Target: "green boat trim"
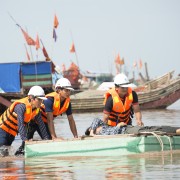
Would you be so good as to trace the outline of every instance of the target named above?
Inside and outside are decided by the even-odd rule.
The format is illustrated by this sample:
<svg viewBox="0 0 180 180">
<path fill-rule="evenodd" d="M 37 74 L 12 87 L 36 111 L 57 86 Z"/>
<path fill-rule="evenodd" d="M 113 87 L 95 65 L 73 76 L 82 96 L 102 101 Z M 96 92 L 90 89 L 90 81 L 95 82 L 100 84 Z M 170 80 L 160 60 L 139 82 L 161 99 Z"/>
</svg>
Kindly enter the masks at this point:
<svg viewBox="0 0 180 180">
<path fill-rule="evenodd" d="M 77 139 L 65 140 L 54 140 L 38 141 L 26 142 L 25 147 L 25 158 L 43 156 L 116 156 L 132 154 L 137 154 L 147 152 L 155 151 L 180 150 L 180 136 L 176 136 L 170 135 L 171 136 L 163 135 L 159 135 L 155 136 L 151 134 L 147 134 L 145 135 L 137 135 L 139 136 L 131 135 L 123 135 L 103 136 L 85 137 L 83 136 Z"/>
</svg>

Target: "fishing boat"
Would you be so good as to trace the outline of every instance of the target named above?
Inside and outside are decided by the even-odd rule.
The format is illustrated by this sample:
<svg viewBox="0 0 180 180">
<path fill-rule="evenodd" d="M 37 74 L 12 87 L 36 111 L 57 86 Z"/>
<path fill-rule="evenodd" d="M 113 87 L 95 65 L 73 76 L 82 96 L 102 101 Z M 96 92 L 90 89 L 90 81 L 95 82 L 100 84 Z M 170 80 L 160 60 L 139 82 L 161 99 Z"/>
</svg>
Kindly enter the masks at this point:
<svg viewBox="0 0 180 180">
<path fill-rule="evenodd" d="M 90 136 L 83 136 L 77 139 L 63 140 L 54 140 L 36 141 L 26 142 L 25 147 L 25 158 L 45 156 L 66 156 L 70 157 L 75 156 L 119 156 L 133 154 L 137 154 L 141 153 L 158 151 L 179 150 L 180 148 L 180 136 L 171 134 L 165 134 L 167 133 L 162 134 L 148 133 L 141 133 L 143 134 L 133 135 L 135 134 L 108 135 L 104 136 L 100 135 L 92 137 Z"/>
<path fill-rule="evenodd" d="M 141 109 L 164 109 L 166 108 L 175 102 L 180 99 L 180 75 L 173 79 L 173 72 L 175 71 L 171 71 L 162 76 L 158 78 L 148 82 L 145 84 L 134 89 L 137 92 L 138 96 L 139 102 Z M 88 90 L 71 96 L 71 100 L 72 104 L 73 112 L 100 112 L 102 111 L 104 106 L 103 105 L 104 95 L 106 91 L 107 90 Z M 108 87 L 109 89 L 109 85 L 113 85 L 115 83 L 108 83 Z"/>
</svg>

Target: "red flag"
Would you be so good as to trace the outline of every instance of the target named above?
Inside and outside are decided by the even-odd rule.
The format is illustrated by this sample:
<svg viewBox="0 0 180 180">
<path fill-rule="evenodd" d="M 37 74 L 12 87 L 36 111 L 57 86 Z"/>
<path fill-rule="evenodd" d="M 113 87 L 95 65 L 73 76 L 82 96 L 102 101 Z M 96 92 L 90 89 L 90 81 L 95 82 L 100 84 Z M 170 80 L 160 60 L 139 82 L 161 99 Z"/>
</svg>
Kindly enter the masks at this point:
<svg viewBox="0 0 180 180">
<path fill-rule="evenodd" d="M 23 34 L 26 41 L 28 45 L 35 45 L 36 44 L 34 40 L 29 36 L 27 32 L 26 32 L 21 28 Z"/>
<path fill-rule="evenodd" d="M 54 20 L 54 28 L 57 28 L 59 24 L 58 19 L 55 13 Z"/>
<path fill-rule="evenodd" d="M 56 32 L 54 28 L 53 31 L 53 37 L 56 43 L 57 37 Z"/>
<path fill-rule="evenodd" d="M 139 61 L 139 69 L 141 69 L 143 65 L 142 62 L 141 58 Z"/>
<path fill-rule="evenodd" d="M 44 46 L 43 45 L 43 50 L 42 48 L 43 53 L 46 58 L 46 61 L 50 61 L 49 55 L 48 54 Z"/>
<path fill-rule="evenodd" d="M 37 33 L 36 40 L 36 50 L 38 50 L 40 48 L 39 37 Z"/>
<path fill-rule="evenodd" d="M 72 53 L 75 53 L 75 47 L 73 42 L 70 48 L 70 52 Z"/>
<path fill-rule="evenodd" d="M 121 64 L 121 61 L 119 53 L 118 54 L 115 59 L 115 63 L 117 64 Z"/>
<path fill-rule="evenodd" d="M 115 63 L 120 65 L 124 65 L 125 61 L 124 63 L 124 58 L 121 59 L 119 53 L 118 54 L 115 59 Z"/>
</svg>

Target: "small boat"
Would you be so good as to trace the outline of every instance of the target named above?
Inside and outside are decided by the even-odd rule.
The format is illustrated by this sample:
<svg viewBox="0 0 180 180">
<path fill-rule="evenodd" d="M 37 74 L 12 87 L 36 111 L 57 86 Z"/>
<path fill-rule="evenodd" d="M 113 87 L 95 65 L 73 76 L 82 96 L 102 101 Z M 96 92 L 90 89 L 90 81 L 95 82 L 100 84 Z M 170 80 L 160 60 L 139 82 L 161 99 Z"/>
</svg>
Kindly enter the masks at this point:
<svg viewBox="0 0 180 180">
<path fill-rule="evenodd" d="M 166 108 L 178 100 L 179 100 L 180 96 L 180 76 L 176 77 L 177 78 L 172 78 L 173 71 L 172 71 L 158 78 L 148 82 L 142 86 L 138 86 L 135 90 L 137 92 L 139 101 L 140 107 L 145 110 L 148 109 L 164 109 Z M 72 104 L 73 112 L 102 112 L 104 107 L 103 103 L 104 97 L 104 95 L 107 90 L 89 90 L 82 92 L 71 96 L 71 100 Z"/>
<path fill-rule="evenodd" d="M 90 136 L 83 136 L 77 139 L 65 140 L 58 140 L 32 141 L 26 142 L 25 147 L 25 158 L 33 157 L 46 156 L 66 156 L 70 157 L 75 156 L 119 156 L 123 155 L 136 154 L 148 152 L 160 151 L 175 150 L 180 150 L 180 136 L 172 134 L 168 134 L 164 133 L 165 134 L 145 133 L 140 134 L 136 135 L 133 134 L 109 135 L 104 136 L 100 135 L 92 137 Z"/>
</svg>

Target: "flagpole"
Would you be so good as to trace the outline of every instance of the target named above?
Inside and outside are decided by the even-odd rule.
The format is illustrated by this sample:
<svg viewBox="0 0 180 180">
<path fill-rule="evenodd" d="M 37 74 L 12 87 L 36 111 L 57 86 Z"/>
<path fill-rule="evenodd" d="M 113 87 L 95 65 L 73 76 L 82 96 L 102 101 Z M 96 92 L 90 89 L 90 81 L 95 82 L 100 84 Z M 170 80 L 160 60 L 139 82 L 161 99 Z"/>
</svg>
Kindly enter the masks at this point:
<svg viewBox="0 0 180 180">
<path fill-rule="evenodd" d="M 30 60 L 30 59 L 27 49 L 25 42 L 24 45 L 25 47 L 28 60 L 29 62 Z"/>
<path fill-rule="evenodd" d="M 77 65 L 79 67 L 79 71 L 80 69 L 78 58 L 77 53 L 75 48 L 75 53 Z M 72 32 L 70 30 L 72 42 L 74 43 L 73 36 L 72 37 Z"/>
<path fill-rule="evenodd" d="M 53 57 L 54 47 L 55 41 L 53 37 L 52 39 L 52 45 L 51 56 L 51 60 Z M 55 31 L 53 28 L 53 34 L 54 36 L 54 31 Z"/>
</svg>

